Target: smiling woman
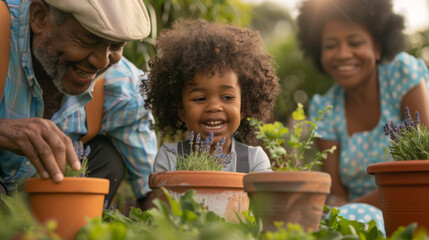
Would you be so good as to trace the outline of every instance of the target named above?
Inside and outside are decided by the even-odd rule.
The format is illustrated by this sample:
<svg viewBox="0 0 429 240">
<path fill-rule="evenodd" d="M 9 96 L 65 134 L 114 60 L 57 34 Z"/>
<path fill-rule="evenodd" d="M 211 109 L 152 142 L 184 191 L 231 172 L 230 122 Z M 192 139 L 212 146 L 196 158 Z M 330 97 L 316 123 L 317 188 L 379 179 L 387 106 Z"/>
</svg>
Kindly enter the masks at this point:
<svg viewBox="0 0 429 240">
<path fill-rule="evenodd" d="M 398 121 L 402 118 L 400 109 L 404 106 L 409 106 L 414 111 L 429 112 L 429 95 L 427 88 L 429 72 L 424 62 L 402 51 L 404 46 L 404 22 L 402 17 L 394 13 L 391 0 L 307 0 L 301 2 L 299 15 L 297 21 L 299 28 L 298 37 L 304 54 L 311 58 L 318 69 L 336 82 L 323 96 L 316 94 L 311 101 L 309 108 L 310 116 L 317 116 L 318 109 L 331 104 L 333 109 L 320 123 L 318 130 L 323 137 L 315 142 L 321 150 L 336 146 L 339 150 L 328 156 L 322 169 L 332 176 L 332 190 L 327 204 L 338 206 L 352 214 L 345 216 L 358 219 L 355 210 L 364 208 L 359 205 L 343 205 L 352 202 L 365 203 L 379 207 L 379 199 L 373 176 L 366 175 L 366 165 L 388 160 L 384 152 L 387 142 L 383 134 L 382 126 L 389 118 Z M 363 209 L 362 221 L 367 221 L 372 218 L 381 218 L 381 214 L 377 215 L 370 214 L 381 211 L 370 211 L 367 217 Z M 422 120 L 425 125 L 429 125 L 429 118 Z"/>
</svg>

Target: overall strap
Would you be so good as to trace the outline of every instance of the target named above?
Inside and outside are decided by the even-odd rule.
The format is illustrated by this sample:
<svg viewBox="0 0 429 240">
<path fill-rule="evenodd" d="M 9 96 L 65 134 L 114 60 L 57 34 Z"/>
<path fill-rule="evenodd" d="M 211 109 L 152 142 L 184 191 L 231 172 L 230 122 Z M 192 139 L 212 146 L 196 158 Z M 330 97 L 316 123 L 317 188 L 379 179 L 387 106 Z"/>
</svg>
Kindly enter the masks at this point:
<svg viewBox="0 0 429 240">
<path fill-rule="evenodd" d="M 236 172 L 249 173 L 250 170 L 248 156 L 248 146 L 237 141 L 235 141 L 235 148 L 237 156 L 237 167 Z M 180 142 L 177 145 L 177 151 L 179 155 L 189 155 L 191 151 L 190 146 L 190 142 L 191 141 L 188 140 Z"/>
<path fill-rule="evenodd" d="M 235 148 L 237 155 L 237 172 L 245 173 L 249 173 L 250 169 L 249 164 L 249 153 L 248 148 L 250 148 L 246 145 L 237 141 L 235 141 Z"/>
<path fill-rule="evenodd" d="M 180 155 L 184 155 L 182 156 L 189 155 L 191 153 L 190 140 L 184 140 L 186 141 L 178 142 L 177 147 L 177 153 Z"/>
<path fill-rule="evenodd" d="M 101 128 L 102 120 L 103 116 L 104 98 L 104 78 L 103 76 L 96 80 L 94 86 L 93 93 L 93 98 L 90 102 L 85 105 L 86 118 L 87 122 L 87 129 L 88 131 L 86 135 L 79 139 L 81 141 L 85 144 L 87 142 L 98 134 Z"/>
<path fill-rule="evenodd" d="M 0 0 L 0 37 L 0 51 L 0 101 L 2 98 L 7 75 L 9 59 L 10 43 L 10 20 L 11 22 L 9 11 L 6 2 Z"/>
</svg>

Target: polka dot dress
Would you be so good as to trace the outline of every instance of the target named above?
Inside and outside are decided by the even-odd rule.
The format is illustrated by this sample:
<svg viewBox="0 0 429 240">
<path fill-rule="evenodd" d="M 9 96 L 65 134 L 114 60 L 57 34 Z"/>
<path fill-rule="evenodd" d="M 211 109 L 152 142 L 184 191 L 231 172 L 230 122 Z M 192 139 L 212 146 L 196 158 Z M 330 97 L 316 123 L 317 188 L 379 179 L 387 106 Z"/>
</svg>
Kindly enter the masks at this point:
<svg viewBox="0 0 429 240">
<path fill-rule="evenodd" d="M 413 87 L 420 83 L 420 81 L 429 79 L 428 69 L 422 60 L 417 59 L 406 53 L 400 53 L 390 62 L 379 66 L 378 69 L 380 92 L 381 116 L 377 125 L 373 130 L 356 133 L 351 136 L 348 135 L 347 124 L 345 117 L 344 96 L 344 91 L 338 84 L 334 84 L 324 96 L 316 95 L 313 97 L 309 107 L 309 112 L 311 119 L 318 115 L 318 110 L 322 109 L 329 104 L 334 107 L 319 124 L 318 128 L 318 132 L 323 139 L 332 140 L 340 143 L 340 160 L 339 167 L 342 184 L 347 188 L 349 201 L 373 191 L 376 188 L 374 176 L 366 174 L 366 168 L 369 164 L 391 160 L 387 153 L 388 139 L 384 136 L 383 125 L 387 122 L 392 120 L 398 125 L 401 120 L 401 102 L 403 98 L 410 90 Z M 372 219 L 377 216 L 375 214 Z"/>
<path fill-rule="evenodd" d="M 378 229 L 385 235 L 385 231 L 382 213 L 381 210 L 371 205 L 362 203 L 350 203 L 352 204 L 347 204 L 340 207 L 339 208 L 339 215 L 342 216 L 347 219 L 351 220 L 355 220 L 364 223 L 366 223 L 372 220 L 375 220 Z"/>
</svg>

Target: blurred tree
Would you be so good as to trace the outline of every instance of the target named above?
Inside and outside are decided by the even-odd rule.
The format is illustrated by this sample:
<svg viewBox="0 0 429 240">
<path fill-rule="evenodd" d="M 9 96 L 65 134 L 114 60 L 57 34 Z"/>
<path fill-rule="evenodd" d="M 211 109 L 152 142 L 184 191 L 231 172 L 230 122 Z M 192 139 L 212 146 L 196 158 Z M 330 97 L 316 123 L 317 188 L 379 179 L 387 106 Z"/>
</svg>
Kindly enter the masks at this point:
<svg viewBox="0 0 429 240">
<path fill-rule="evenodd" d="M 292 112 L 296 109 L 297 103 L 301 103 L 306 107 L 307 107 L 312 96 L 317 93 L 324 94 L 333 83 L 333 81 L 326 76 L 317 71 L 309 60 L 304 58 L 299 48 L 294 34 L 290 34 L 285 38 L 276 42 L 272 42 L 269 46 L 269 50 L 273 55 L 278 65 L 277 72 L 280 79 L 281 91 L 277 98 L 274 110 L 274 117 L 280 122 L 287 123 Z"/>
<path fill-rule="evenodd" d="M 260 31 L 266 44 L 267 49 L 273 56 L 277 64 L 277 73 L 279 77 L 281 86 L 281 91 L 277 99 L 274 109 L 274 116 L 276 120 L 286 123 L 299 102 L 303 104 L 307 107 L 310 99 L 316 93 L 323 93 L 334 83 L 329 78 L 315 70 L 311 62 L 304 58 L 299 48 L 298 42 L 295 37 L 297 29 L 294 20 L 291 16 L 288 11 L 274 3 L 265 2 L 253 7 L 251 27 Z"/>
<path fill-rule="evenodd" d="M 161 30 L 169 27 L 175 19 L 184 18 L 202 18 L 210 21 L 232 23 L 241 26 L 248 26 L 251 19 L 251 5 L 247 4 L 240 0 L 144 0 L 145 5 L 149 13 L 151 20 L 151 24 L 152 30 L 149 36 L 140 42 L 138 41 L 129 42 L 124 49 L 124 56 L 141 69 L 147 70 L 147 63 L 149 59 L 155 56 L 156 52 L 155 47 L 157 36 Z"/>
<path fill-rule="evenodd" d="M 408 45 L 407 52 L 416 57 L 423 59 L 428 66 L 429 62 L 429 27 L 428 29 L 421 31 L 408 35 L 407 40 Z"/>
</svg>

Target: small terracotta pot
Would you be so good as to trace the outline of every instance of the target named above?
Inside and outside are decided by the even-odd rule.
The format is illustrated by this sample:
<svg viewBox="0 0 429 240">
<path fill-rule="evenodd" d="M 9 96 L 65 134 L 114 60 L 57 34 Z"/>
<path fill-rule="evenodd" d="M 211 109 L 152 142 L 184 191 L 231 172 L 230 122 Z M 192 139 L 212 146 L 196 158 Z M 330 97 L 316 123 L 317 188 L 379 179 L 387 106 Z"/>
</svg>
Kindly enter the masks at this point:
<svg viewBox="0 0 429 240">
<path fill-rule="evenodd" d="M 329 174 L 321 172 L 311 171 L 304 171 L 290 172 L 280 171 L 278 172 L 264 172 L 250 173 L 244 177 L 244 187 L 249 196 L 251 202 L 250 207 L 252 208 L 254 215 L 263 221 L 263 231 L 273 231 L 278 230 L 273 221 L 282 221 L 285 225 L 288 223 L 298 223 L 305 229 L 318 230 L 323 212 L 323 207 L 330 191 L 331 183 L 331 178 Z"/>
<path fill-rule="evenodd" d="M 51 179 L 31 178 L 25 181 L 25 190 L 29 195 L 30 206 L 33 212 L 39 221 L 43 223 L 49 220 L 54 220 L 58 223 L 55 231 L 62 239 L 73 239 L 81 227 L 87 224 L 86 216 L 87 218 L 101 217 L 103 209 L 105 196 L 109 190 L 109 180 L 100 178 L 74 177 L 65 177 L 61 183 L 54 183 Z"/>
<path fill-rule="evenodd" d="M 400 226 L 406 226 L 413 222 L 417 222 L 419 226 L 429 229 L 429 160 L 409 160 L 405 161 L 391 161 L 372 164 L 367 167 L 367 173 L 375 175 L 375 181 L 379 188 L 380 202 L 387 236 L 390 236 Z"/>
<path fill-rule="evenodd" d="M 203 203 L 203 206 L 229 221 L 234 222 L 238 222 L 235 212 L 239 214 L 244 211 L 247 211 L 249 206 L 249 200 L 247 195 L 243 188 L 243 177 L 246 173 L 207 171 L 167 171 L 152 173 L 149 178 L 149 186 L 152 190 L 155 198 L 159 198 L 166 202 L 168 201 L 160 187 L 166 188 L 171 195 L 176 199 L 191 189 L 196 191 L 197 195 L 196 197 L 198 202 Z"/>
</svg>

